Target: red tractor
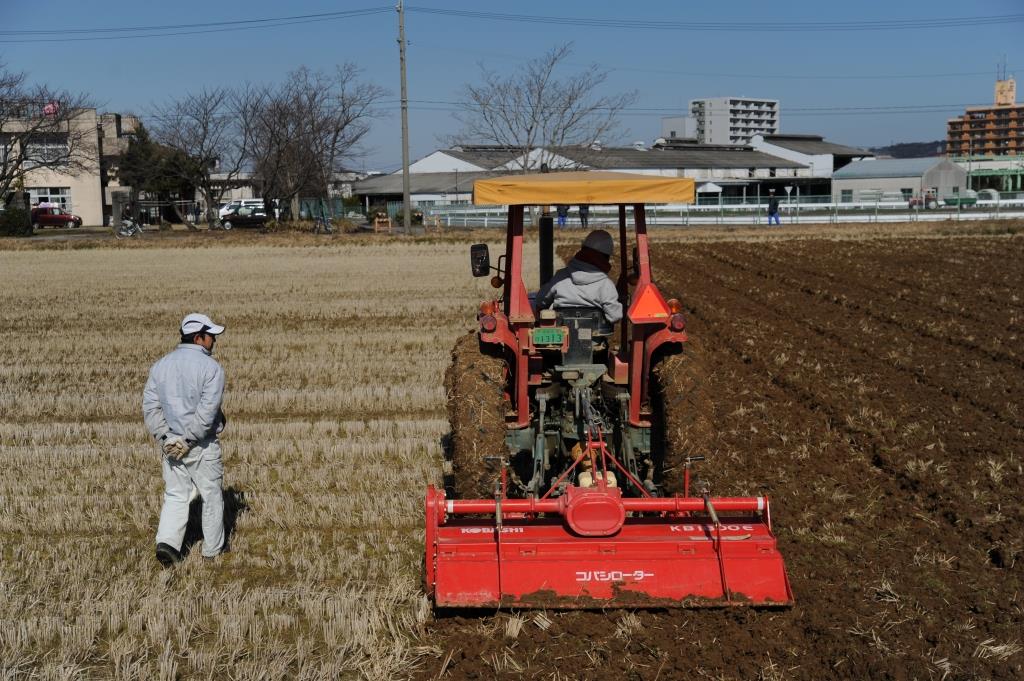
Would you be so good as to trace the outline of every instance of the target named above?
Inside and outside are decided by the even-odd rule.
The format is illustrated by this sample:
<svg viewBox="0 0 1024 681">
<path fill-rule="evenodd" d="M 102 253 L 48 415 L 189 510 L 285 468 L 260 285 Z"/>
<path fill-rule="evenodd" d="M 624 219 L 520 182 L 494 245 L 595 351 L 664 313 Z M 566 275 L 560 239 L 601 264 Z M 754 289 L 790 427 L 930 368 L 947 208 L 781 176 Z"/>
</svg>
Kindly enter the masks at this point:
<svg viewBox="0 0 1024 681">
<path fill-rule="evenodd" d="M 929 209 L 933 210 L 939 207 L 939 201 L 937 195 L 937 189 L 933 188 L 928 188 L 923 194 L 912 196 L 908 201 L 908 207 L 912 209 L 916 208 L 923 209 Z"/>
<path fill-rule="evenodd" d="M 665 485 L 658 442 L 652 441 L 651 385 L 654 365 L 662 354 L 682 351 L 687 337 L 680 303 L 664 297 L 652 279 L 644 204 L 693 202 L 693 180 L 601 172 L 567 172 L 499 177 L 475 182 L 474 203 L 509 205 L 505 252 L 493 266 L 486 244 L 471 247 L 472 274 L 482 277 L 497 272 L 491 282 L 502 290 L 499 299 L 482 302 L 478 316 L 480 350 L 504 363 L 505 436 L 502 451 L 484 451 L 453 461 L 456 486 L 465 498 L 451 499 L 431 485 L 426 500 L 426 581 L 428 591 L 438 607 L 588 607 L 730 605 L 791 605 L 792 593 L 771 527 L 768 499 L 764 497 L 740 498 L 690 495 L 690 464 L 702 457 L 686 457 L 676 485 Z M 523 278 L 524 207 L 559 204 L 617 205 L 618 211 L 617 291 L 625 313 L 617 331 L 606 323 L 600 310 L 585 308 L 536 309 Z M 542 286 L 553 273 L 553 233 L 550 219 L 541 220 L 539 247 Z M 487 483 L 474 485 L 489 460 L 497 464 Z M 682 489 L 682 495 L 669 496 L 668 489 Z"/>
</svg>

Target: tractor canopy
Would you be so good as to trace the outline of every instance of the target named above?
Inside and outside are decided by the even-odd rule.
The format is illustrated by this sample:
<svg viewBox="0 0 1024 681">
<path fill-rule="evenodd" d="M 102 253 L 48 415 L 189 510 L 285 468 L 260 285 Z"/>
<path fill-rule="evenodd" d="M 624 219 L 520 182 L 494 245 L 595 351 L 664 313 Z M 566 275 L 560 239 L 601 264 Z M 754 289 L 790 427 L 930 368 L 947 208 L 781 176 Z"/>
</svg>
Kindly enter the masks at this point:
<svg viewBox="0 0 1024 681">
<path fill-rule="evenodd" d="M 473 202 L 477 205 L 551 205 L 560 204 L 629 205 L 655 203 L 693 203 L 695 195 L 694 180 L 686 178 L 665 177 L 602 171 L 575 171 L 503 176 L 474 182 Z"/>
</svg>

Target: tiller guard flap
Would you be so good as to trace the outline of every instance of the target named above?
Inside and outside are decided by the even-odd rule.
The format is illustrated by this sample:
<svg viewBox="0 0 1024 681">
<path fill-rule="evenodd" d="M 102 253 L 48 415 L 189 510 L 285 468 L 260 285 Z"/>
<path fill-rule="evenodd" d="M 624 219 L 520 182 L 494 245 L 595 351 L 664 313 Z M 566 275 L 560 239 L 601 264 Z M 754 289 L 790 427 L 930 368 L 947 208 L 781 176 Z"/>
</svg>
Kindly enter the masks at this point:
<svg viewBox="0 0 1024 681">
<path fill-rule="evenodd" d="M 447 500 L 444 492 L 430 486 L 426 498 L 426 586 L 437 607 L 573 608 L 739 606 L 782 607 L 793 605 L 793 594 L 770 524 L 768 498 L 698 498 L 694 497 L 622 498 L 619 488 L 569 488 L 564 496 L 548 499 Z"/>
</svg>

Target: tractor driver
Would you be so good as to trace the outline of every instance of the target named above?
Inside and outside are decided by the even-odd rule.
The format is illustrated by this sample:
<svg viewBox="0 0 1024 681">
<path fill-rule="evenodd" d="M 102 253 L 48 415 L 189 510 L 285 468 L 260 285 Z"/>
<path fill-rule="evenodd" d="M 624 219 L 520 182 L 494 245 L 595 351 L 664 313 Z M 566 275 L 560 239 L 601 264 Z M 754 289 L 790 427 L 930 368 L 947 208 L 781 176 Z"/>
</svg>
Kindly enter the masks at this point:
<svg viewBox="0 0 1024 681">
<path fill-rule="evenodd" d="M 538 292 L 535 301 L 535 309 L 574 307 L 589 307 L 601 309 L 609 324 L 613 324 L 622 318 L 623 310 L 616 287 L 608 276 L 611 266 L 611 258 L 614 248 L 612 236 L 606 230 L 594 230 L 587 235 L 580 249 L 565 267 L 559 270 Z"/>
</svg>

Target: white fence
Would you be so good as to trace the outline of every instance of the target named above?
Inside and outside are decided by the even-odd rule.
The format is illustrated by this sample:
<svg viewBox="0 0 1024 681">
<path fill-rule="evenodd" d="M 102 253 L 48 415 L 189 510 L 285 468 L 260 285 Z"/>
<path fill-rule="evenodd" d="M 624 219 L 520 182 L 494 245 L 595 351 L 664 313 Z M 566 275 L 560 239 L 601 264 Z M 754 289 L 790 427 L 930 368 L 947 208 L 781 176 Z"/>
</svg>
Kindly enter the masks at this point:
<svg viewBox="0 0 1024 681">
<path fill-rule="evenodd" d="M 780 206 L 781 220 L 787 224 L 814 223 L 848 223 L 965 220 L 988 220 L 1006 218 L 1024 218 L 1024 197 L 1011 199 L 979 200 L 975 206 L 941 206 L 935 209 L 909 208 L 906 201 L 884 201 L 849 203 L 817 203 L 803 204 L 783 202 Z M 646 215 L 648 225 L 708 225 L 712 224 L 735 225 L 767 224 L 767 204 L 749 204 L 716 206 L 684 204 L 647 205 Z M 436 206 L 424 209 L 425 216 L 436 217 L 445 227 L 504 227 L 507 222 L 507 206 Z M 614 206 L 590 206 L 589 226 L 617 225 L 618 209 Z M 568 218 L 568 226 L 581 226 L 575 209 Z M 632 215 L 632 209 L 627 207 L 627 214 Z"/>
</svg>

